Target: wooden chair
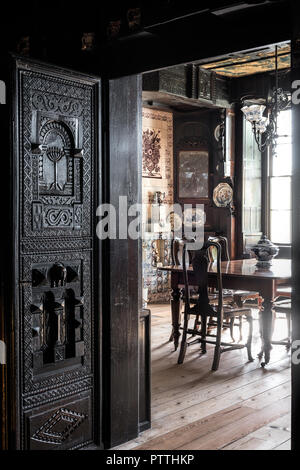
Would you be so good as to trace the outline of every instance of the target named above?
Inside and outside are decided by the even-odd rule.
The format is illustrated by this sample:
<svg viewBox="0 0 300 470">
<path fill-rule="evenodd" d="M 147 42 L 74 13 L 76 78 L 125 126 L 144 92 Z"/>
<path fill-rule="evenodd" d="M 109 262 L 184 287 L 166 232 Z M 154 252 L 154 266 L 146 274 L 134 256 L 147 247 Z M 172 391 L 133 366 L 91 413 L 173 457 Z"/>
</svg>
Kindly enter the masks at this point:
<svg viewBox="0 0 300 470">
<path fill-rule="evenodd" d="M 280 286 L 282 287 L 277 287 L 276 293 L 276 297 L 279 298 L 291 299 L 292 290 L 291 286 Z"/>
<path fill-rule="evenodd" d="M 223 289 L 223 303 L 230 306 L 242 307 L 244 302 L 251 299 L 260 301 L 259 294 L 255 292 L 235 290 Z M 171 257 L 173 266 L 182 266 L 183 253 L 184 239 L 174 238 L 171 242 Z M 209 237 L 208 240 L 215 241 L 221 246 L 221 257 L 222 261 L 231 259 L 229 257 L 227 238 L 220 236 L 218 237 Z M 232 341 L 235 341 L 234 334 L 235 318 L 224 320 L 224 328 L 230 328 L 230 333 Z M 212 305 L 218 301 L 218 292 L 213 288 L 209 288 L 209 298 Z M 189 285 L 190 293 L 189 291 L 190 298 L 197 298 L 197 286 Z M 208 255 L 209 261 L 213 262 L 215 259 L 212 249 L 216 247 L 211 246 L 208 251 Z M 187 250 L 189 264 L 191 264 L 195 250 Z M 242 341 L 242 319 L 241 317 L 238 325 L 239 329 L 239 341 Z M 195 319 L 194 329 L 199 329 L 201 324 L 200 319 L 197 315 Z M 184 292 L 184 285 L 181 285 L 181 295 L 183 298 Z M 210 329 L 214 330 L 214 324 L 210 321 Z M 173 341 L 172 333 L 168 341 Z M 195 239 L 191 239 L 190 242 L 195 242 Z"/>
<path fill-rule="evenodd" d="M 183 331 L 178 361 L 178 365 L 184 362 L 187 346 L 200 342 L 202 353 L 206 353 L 206 343 L 214 344 L 215 348 L 212 370 L 218 370 L 221 353 L 246 347 L 249 361 L 253 361 L 251 353 L 251 349 L 253 325 L 253 321 L 251 308 L 224 305 L 223 296 L 221 266 L 221 247 L 218 242 L 210 241 L 206 242 L 201 250 L 195 251 L 192 262 L 195 280 L 198 286 L 198 298 L 190 297 L 190 288 L 188 276 L 188 271 L 189 263 L 187 259 L 187 243 L 191 243 L 194 241 L 182 240 L 181 243 L 183 247 L 183 260 L 182 258 L 184 281 L 184 321 L 182 329 Z M 248 339 L 246 344 L 228 343 L 222 341 L 222 332 L 224 328 L 224 320 L 231 319 L 240 318 L 245 316 L 249 324 L 249 332 Z M 214 304 L 214 310 L 210 304 L 207 289 L 207 270 L 208 262 L 207 250 L 212 246 L 216 248 L 217 252 L 217 274 L 218 302 Z M 189 328 L 189 320 L 191 316 L 201 317 L 201 329 Z M 212 320 L 207 323 L 207 318 L 214 319 L 213 322 L 217 329 L 216 334 L 208 333 L 208 327 Z M 200 337 L 190 342 L 187 342 L 187 334 Z M 206 338 L 215 338 L 214 340 Z"/>
<path fill-rule="evenodd" d="M 171 242 L 171 258 L 173 266 L 183 266 L 182 259 L 183 261 L 183 249 L 184 243 L 181 242 L 186 239 L 174 238 Z M 227 293 L 223 291 L 223 298 L 224 302 L 231 303 L 234 301 L 231 291 Z M 214 288 L 209 288 L 209 297 L 212 304 L 217 300 L 217 295 Z M 195 296 L 197 297 L 197 286 L 190 285 L 190 297 Z M 189 265 L 191 265 L 194 253 L 194 250 L 187 250 L 188 254 L 188 259 Z M 178 286 L 181 290 L 181 298 L 184 294 L 184 284 Z M 197 328 L 200 324 L 197 317 L 195 319 L 195 328 Z M 196 239 L 191 239 L 190 242 L 196 242 Z M 232 340 L 233 338 L 233 334 L 231 329 Z M 171 334 L 170 341 L 173 339 Z"/>
<path fill-rule="evenodd" d="M 223 289 L 223 296 L 226 302 L 230 302 L 234 306 L 238 307 L 242 307 L 246 303 L 250 307 L 261 309 L 262 303 L 262 299 L 258 292 L 243 290 Z M 230 261 L 230 257 L 228 247 L 228 241 L 226 237 L 218 235 L 220 236 L 209 237 L 209 241 L 215 241 L 220 244 L 221 248 L 221 261 Z M 214 247 L 210 247 L 208 251 L 209 259 L 212 263 L 216 259 Z M 239 341 L 242 341 L 242 317 L 239 324 Z M 231 334 L 233 341 L 233 326 L 231 323 Z"/>
<path fill-rule="evenodd" d="M 277 287 L 276 292 L 276 298 L 274 306 L 275 314 L 275 318 L 277 313 L 285 314 L 286 316 L 287 323 L 288 337 L 282 340 L 278 341 L 273 341 L 272 344 L 278 344 L 286 346 L 287 351 L 289 351 L 291 344 L 291 299 L 292 289 L 290 285 L 284 285 Z"/>
<path fill-rule="evenodd" d="M 282 345 L 286 346 L 286 350 L 289 351 L 291 347 L 291 300 L 289 299 L 285 299 L 281 300 L 277 300 L 274 304 L 274 307 L 275 313 L 282 313 L 286 315 L 287 325 L 287 337 L 280 340 L 275 340 L 277 341 L 272 340 L 270 344 L 278 345 Z"/>
<path fill-rule="evenodd" d="M 257 303 L 252 305 L 260 309 L 262 300 L 258 292 L 242 290 L 237 290 L 227 289 L 223 291 L 223 294 L 227 293 L 232 295 L 234 301 L 238 306 L 242 306 L 246 302 L 251 301 L 251 302 L 255 301 Z M 221 247 L 221 257 L 222 261 L 230 261 L 228 246 L 228 241 L 226 237 L 222 236 L 216 236 L 214 237 L 209 237 L 208 241 L 214 241 L 218 243 Z M 208 251 L 209 259 L 211 262 L 215 261 L 216 257 L 214 254 L 214 247 L 210 247 Z"/>
</svg>

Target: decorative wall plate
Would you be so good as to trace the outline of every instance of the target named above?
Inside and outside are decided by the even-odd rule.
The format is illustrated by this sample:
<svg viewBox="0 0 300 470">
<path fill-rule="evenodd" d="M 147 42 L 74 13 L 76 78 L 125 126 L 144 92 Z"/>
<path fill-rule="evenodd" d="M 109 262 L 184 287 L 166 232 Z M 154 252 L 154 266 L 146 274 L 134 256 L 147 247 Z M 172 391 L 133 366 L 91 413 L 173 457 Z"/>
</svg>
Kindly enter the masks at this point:
<svg viewBox="0 0 300 470">
<path fill-rule="evenodd" d="M 184 211 L 183 216 L 184 227 L 189 227 L 204 226 L 205 224 L 206 216 L 205 212 L 202 208 L 198 207 L 196 208 L 188 208 Z"/>
<path fill-rule="evenodd" d="M 222 125 L 218 124 L 215 129 L 214 132 L 214 137 L 217 142 L 219 142 L 220 137 L 221 133 L 221 126 Z"/>
<path fill-rule="evenodd" d="M 233 198 L 233 190 L 231 186 L 227 183 L 219 183 L 215 188 L 213 192 L 213 201 L 217 207 L 227 207 L 231 205 Z"/>
</svg>

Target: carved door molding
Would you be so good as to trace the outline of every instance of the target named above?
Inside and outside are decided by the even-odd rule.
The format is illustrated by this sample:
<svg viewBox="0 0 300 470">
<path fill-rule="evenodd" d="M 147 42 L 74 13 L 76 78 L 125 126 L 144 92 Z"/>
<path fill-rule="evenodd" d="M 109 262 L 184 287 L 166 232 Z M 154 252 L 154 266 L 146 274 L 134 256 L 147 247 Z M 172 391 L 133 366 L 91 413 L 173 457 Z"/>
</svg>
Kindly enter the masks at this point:
<svg viewBox="0 0 300 470">
<path fill-rule="evenodd" d="M 15 314 L 14 370 L 13 386 L 16 402 L 15 424 L 17 438 L 16 447 L 22 449 L 70 449 L 98 443 L 100 438 L 94 430 L 100 427 L 99 404 L 94 401 L 99 399 L 100 390 L 95 390 L 94 384 L 99 382 L 99 331 L 98 290 L 96 280 L 98 265 L 94 264 L 100 253 L 94 231 L 98 189 L 97 184 L 99 172 L 99 99 L 100 83 L 98 79 L 17 58 L 15 64 L 14 145 L 14 213 L 16 228 L 14 236 L 15 256 L 14 280 L 15 288 Z"/>
</svg>

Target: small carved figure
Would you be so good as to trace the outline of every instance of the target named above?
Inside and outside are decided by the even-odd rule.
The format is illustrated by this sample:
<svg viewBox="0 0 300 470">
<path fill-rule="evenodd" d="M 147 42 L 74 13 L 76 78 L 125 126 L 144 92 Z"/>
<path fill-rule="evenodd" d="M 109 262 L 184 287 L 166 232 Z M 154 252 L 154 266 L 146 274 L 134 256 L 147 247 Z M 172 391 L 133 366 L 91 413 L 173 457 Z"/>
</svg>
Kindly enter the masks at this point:
<svg viewBox="0 0 300 470">
<path fill-rule="evenodd" d="M 48 275 L 50 279 L 51 285 L 51 287 L 65 286 L 67 275 L 67 270 L 65 266 L 61 263 L 60 262 L 56 262 L 49 270 Z"/>
</svg>

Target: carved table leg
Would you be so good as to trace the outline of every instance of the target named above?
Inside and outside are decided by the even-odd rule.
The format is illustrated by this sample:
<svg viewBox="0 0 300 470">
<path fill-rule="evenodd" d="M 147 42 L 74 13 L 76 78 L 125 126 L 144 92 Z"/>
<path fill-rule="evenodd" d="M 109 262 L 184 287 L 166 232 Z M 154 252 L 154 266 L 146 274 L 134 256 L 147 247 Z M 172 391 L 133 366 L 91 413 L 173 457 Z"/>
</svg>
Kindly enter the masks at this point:
<svg viewBox="0 0 300 470">
<path fill-rule="evenodd" d="M 180 334 L 179 330 L 180 324 L 180 300 L 181 296 L 180 289 L 177 287 L 172 289 L 171 297 L 171 301 L 172 323 L 172 332 L 169 341 L 174 341 L 175 352 L 177 350 L 179 341 Z"/>
<path fill-rule="evenodd" d="M 274 321 L 275 313 L 273 309 L 273 299 L 269 297 L 264 297 L 263 308 L 260 312 L 260 325 L 262 344 L 262 349 L 258 357 L 261 358 L 264 356 L 264 360 L 261 364 L 262 368 L 269 363 L 270 359 L 270 352 L 272 348 L 271 342 L 273 333 L 274 325 Z"/>
</svg>

